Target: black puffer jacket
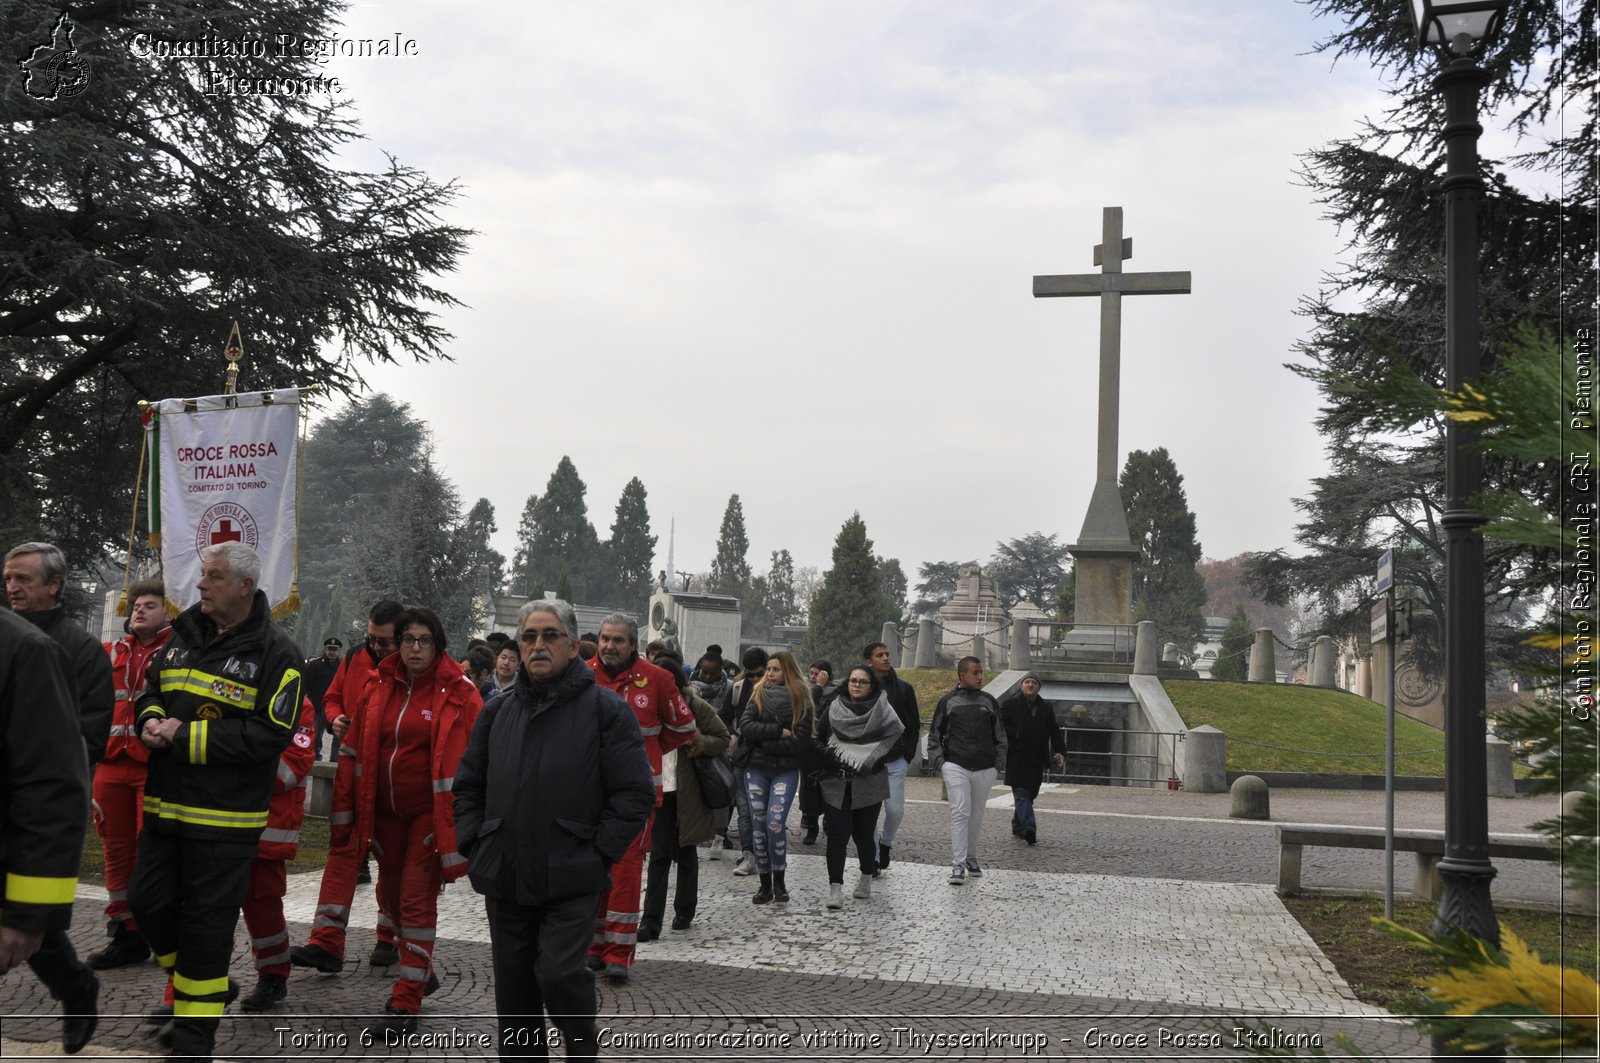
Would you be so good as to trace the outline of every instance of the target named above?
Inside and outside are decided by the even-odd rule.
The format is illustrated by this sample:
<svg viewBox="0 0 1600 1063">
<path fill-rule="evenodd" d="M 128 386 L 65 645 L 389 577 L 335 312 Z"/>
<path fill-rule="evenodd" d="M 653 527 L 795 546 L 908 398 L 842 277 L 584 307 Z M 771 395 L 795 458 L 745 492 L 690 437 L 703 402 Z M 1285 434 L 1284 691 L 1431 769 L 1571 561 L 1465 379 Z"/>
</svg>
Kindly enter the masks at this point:
<svg viewBox="0 0 1600 1063">
<path fill-rule="evenodd" d="M 742 767 L 773 773 L 800 769 L 809 749 L 814 727 L 814 713 L 808 696 L 799 721 L 794 721 L 792 700 L 788 689 L 780 685 L 763 684 L 751 697 L 739 719 L 739 745 L 746 749 Z M 787 738 L 781 733 L 786 730 L 792 731 Z"/>
<path fill-rule="evenodd" d="M 609 870 L 644 827 L 655 805 L 656 794 L 640 728 L 632 710 L 615 693 L 597 686 L 593 669 L 577 657 L 549 683 L 536 687 L 521 667 L 514 687 L 482 707 L 457 770 L 453 791 L 458 850 L 468 859 L 468 875 L 478 893 L 523 905 L 606 891 L 611 885 Z"/>
</svg>

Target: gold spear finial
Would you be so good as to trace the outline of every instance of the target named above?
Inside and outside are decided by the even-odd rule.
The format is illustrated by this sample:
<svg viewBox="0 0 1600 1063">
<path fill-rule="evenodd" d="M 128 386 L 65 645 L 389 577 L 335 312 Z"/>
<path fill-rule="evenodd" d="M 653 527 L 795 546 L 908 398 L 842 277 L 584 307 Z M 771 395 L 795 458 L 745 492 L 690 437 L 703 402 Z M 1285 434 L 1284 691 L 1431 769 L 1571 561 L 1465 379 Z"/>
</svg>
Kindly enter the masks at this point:
<svg viewBox="0 0 1600 1063">
<path fill-rule="evenodd" d="M 228 362 L 224 387 L 224 395 L 236 395 L 236 385 L 238 372 L 238 364 L 244 356 L 239 326 L 236 320 L 232 322 L 231 330 L 223 353 Z"/>
</svg>

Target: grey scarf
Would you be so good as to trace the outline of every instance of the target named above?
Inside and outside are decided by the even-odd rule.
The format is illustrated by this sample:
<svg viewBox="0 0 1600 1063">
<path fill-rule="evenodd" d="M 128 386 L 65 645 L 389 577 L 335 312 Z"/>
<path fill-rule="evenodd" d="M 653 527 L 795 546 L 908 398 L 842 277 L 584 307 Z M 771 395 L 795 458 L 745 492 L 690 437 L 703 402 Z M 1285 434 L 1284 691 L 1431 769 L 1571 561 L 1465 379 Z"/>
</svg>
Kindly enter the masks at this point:
<svg viewBox="0 0 1600 1063">
<path fill-rule="evenodd" d="M 886 695 L 880 694 L 877 700 L 868 707 L 841 697 L 834 700 L 827 709 L 831 732 L 828 742 L 829 751 L 855 774 L 863 774 L 893 749 L 904 729 L 904 725 L 890 704 Z"/>
</svg>

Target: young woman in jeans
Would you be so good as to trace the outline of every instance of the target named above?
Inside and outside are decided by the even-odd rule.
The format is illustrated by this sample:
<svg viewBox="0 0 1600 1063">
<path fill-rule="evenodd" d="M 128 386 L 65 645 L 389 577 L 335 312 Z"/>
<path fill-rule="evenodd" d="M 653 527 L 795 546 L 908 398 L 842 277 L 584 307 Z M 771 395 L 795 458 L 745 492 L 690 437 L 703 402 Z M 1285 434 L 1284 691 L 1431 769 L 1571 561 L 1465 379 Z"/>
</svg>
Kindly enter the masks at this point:
<svg viewBox="0 0 1600 1063">
<path fill-rule="evenodd" d="M 808 688 L 791 653 L 780 652 L 772 656 L 741 715 L 738 729 L 740 745 L 746 747 L 745 780 L 751 810 L 753 847 L 761 886 L 753 899 L 755 904 L 787 903 L 789 896 L 786 886 L 786 821 L 797 792 L 801 761 L 813 730 L 813 713 Z"/>
</svg>

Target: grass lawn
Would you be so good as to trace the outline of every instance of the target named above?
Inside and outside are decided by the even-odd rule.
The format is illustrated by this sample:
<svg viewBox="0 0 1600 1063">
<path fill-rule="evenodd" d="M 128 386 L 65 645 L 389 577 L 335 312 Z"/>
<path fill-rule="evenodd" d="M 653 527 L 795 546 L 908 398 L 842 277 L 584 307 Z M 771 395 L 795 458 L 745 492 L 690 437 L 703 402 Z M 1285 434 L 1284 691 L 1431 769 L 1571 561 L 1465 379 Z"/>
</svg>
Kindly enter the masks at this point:
<svg viewBox="0 0 1600 1063">
<path fill-rule="evenodd" d="M 937 668 L 929 669 L 907 668 L 896 670 L 898 676 L 912 685 L 915 690 L 921 717 L 925 721 L 930 719 L 939 699 L 956 687 L 955 672 L 953 668 Z M 988 683 L 1000 672 L 996 671 L 986 671 L 983 676 L 984 684 Z"/>
<path fill-rule="evenodd" d="M 1373 894 L 1341 895 L 1323 894 L 1285 898 L 1283 902 L 1362 1000 L 1398 1013 L 1415 1013 L 1420 996 L 1419 985 L 1443 969 L 1436 957 L 1373 926 L 1372 919 L 1383 915 L 1382 896 Z M 1502 926 L 1510 928 L 1547 962 L 1580 969 L 1593 977 L 1597 969 L 1597 921 L 1594 916 L 1582 917 L 1567 913 L 1501 908 L 1496 913 Z M 1395 921 L 1404 927 L 1426 933 L 1431 929 L 1436 910 L 1431 902 L 1396 896 Z"/>
<path fill-rule="evenodd" d="M 1351 693 L 1286 684 L 1255 684 L 1210 680 L 1169 680 L 1162 684 L 1188 727 L 1209 724 L 1227 733 L 1227 766 L 1229 770 L 1340 773 L 1380 775 L 1384 772 L 1385 707 Z M 1399 714 L 1396 719 L 1396 770 L 1399 775 L 1442 776 L 1444 771 L 1443 732 Z"/>
</svg>

